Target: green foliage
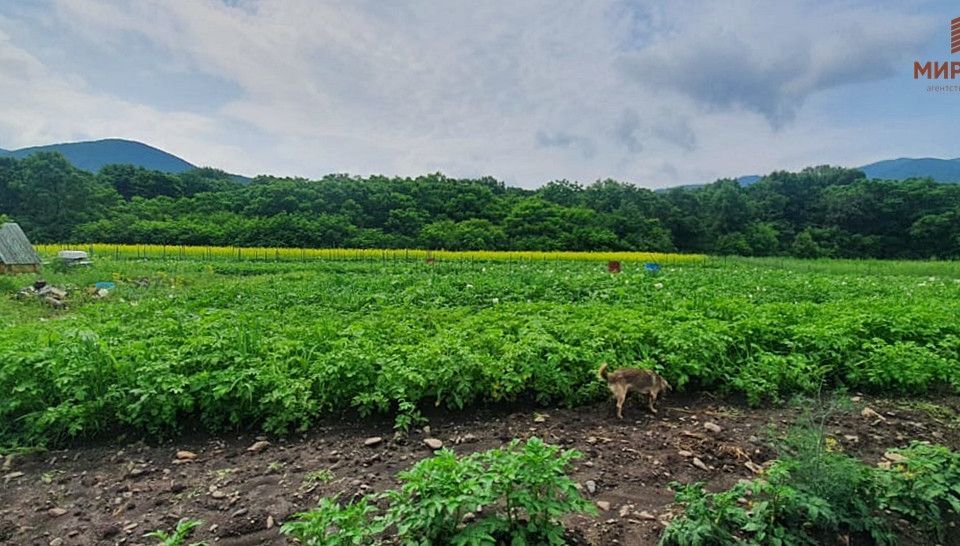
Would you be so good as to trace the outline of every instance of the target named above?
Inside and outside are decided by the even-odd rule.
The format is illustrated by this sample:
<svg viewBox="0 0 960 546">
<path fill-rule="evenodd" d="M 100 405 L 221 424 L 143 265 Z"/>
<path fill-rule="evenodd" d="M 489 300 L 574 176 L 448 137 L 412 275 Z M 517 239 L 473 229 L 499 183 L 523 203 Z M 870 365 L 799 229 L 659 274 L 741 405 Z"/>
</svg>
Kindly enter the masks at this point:
<svg viewBox="0 0 960 546">
<path fill-rule="evenodd" d="M 949 521 L 960 521 L 960 455 L 942 446 L 919 443 L 913 443 L 907 448 L 893 451 L 906 459 L 902 462 L 898 462 L 887 472 L 879 472 L 883 493 L 881 508 L 898 514 L 917 525 L 923 532 L 941 542 L 945 540 Z"/>
<path fill-rule="evenodd" d="M 822 166 L 791 173 L 778 171 L 745 188 L 729 178 L 697 188 L 657 192 L 613 180 L 601 180 L 587 186 L 563 180 L 550 182 L 535 191 L 508 187 L 493 179 L 451 179 L 437 173 L 414 178 L 332 175 L 313 181 L 262 176 L 245 185 L 212 168 L 171 174 L 125 165 L 106 166 L 95 175 L 76 169 L 57 153 L 42 153 L 20 160 L 0 157 L 0 213 L 16 217 L 34 242 L 86 241 L 180 245 L 399 248 L 578 250 L 674 250 L 751 256 L 947 258 L 960 255 L 960 186 L 918 179 L 899 182 L 866 180 L 860 171 Z"/>
<path fill-rule="evenodd" d="M 0 296 L 0 393 L 0 444 L 55 445 L 70 438 L 91 437 L 122 429 L 141 434 L 170 437 L 187 426 L 213 431 L 252 428 L 281 434 L 304 429 L 326 414 L 352 409 L 363 414 L 394 413 L 400 430 L 420 426 L 426 405 L 454 409 L 522 400 L 573 406 L 610 396 L 594 375 L 599 362 L 642 363 L 660 370 L 675 388 L 742 394 L 756 404 L 833 387 L 900 393 L 960 387 L 960 305 L 960 287 L 944 264 L 921 269 L 902 263 L 903 276 L 851 271 L 846 264 L 801 264 L 806 270 L 781 269 L 792 262 L 769 261 L 665 267 L 655 278 L 629 262 L 620 275 L 608 275 L 601 264 L 549 262 L 545 263 L 293 262 L 180 261 L 118 262 L 96 256 L 96 267 L 45 274 L 53 285 L 73 286 L 67 320 L 45 320 L 55 313 L 36 302 Z M 88 300 L 81 289 L 106 279 L 117 281 L 117 289 L 105 300 Z M 155 279 L 144 287 L 135 282 L 141 278 Z"/>
<path fill-rule="evenodd" d="M 709 545 L 760 544 L 809 545 L 832 543 L 841 535 L 865 537 L 875 544 L 898 544 L 896 529 L 901 534 L 916 533 L 921 544 L 945 541 L 949 522 L 960 520 L 960 455 L 942 446 L 914 443 L 908 448 L 893 451 L 904 458 L 888 470 L 873 468 L 852 457 L 827 451 L 815 455 L 814 462 L 798 457 L 778 460 L 765 473 L 763 478 L 740 483 L 725 491 L 707 494 L 700 484 L 685 485 L 673 483 L 677 501 L 685 511 L 665 529 L 660 542 L 665 545 Z M 911 527 L 903 528 L 903 520 Z"/>
<path fill-rule="evenodd" d="M 344 504 L 338 503 L 338 498 L 322 498 L 317 507 L 307 512 L 296 514 L 296 520 L 285 523 L 281 528 L 282 532 L 298 540 L 303 546 L 355 546 L 380 544 L 377 538 L 385 529 L 382 519 L 374 518 L 377 508 L 368 497 L 363 497 L 358 500 Z"/>
<path fill-rule="evenodd" d="M 681 546 L 746 545 L 758 546 L 771 544 L 788 545 L 822 545 L 821 537 L 827 532 L 837 529 L 837 517 L 831 506 L 822 499 L 779 481 L 790 477 L 774 467 L 770 480 L 757 480 L 738 484 L 728 490 L 717 493 L 707 493 L 699 483 L 690 485 L 670 484 L 676 491 L 676 501 L 684 507 L 684 513 L 667 527 L 661 536 L 660 544 Z"/>
<path fill-rule="evenodd" d="M 71 266 L 69 263 L 64 260 L 58 258 L 54 258 L 49 262 L 48 270 L 54 273 L 61 274 L 67 273 L 70 270 Z"/>
<path fill-rule="evenodd" d="M 7 159 L 0 165 L 0 214 L 12 214 L 34 243 L 40 241 L 69 241 L 80 224 L 104 217 L 118 201 L 118 196 L 114 189 L 91 174 L 74 168 L 60 153 L 40 152 L 18 161 Z"/>
<path fill-rule="evenodd" d="M 458 458 L 452 451 L 444 449 L 397 476 L 401 484 L 399 488 L 374 497 L 369 496 L 345 505 L 338 504 L 335 499 L 324 499 L 316 509 L 297 515 L 298 520 L 283 525 L 283 531 L 308 545 L 353 545 L 380 544 L 380 535 L 388 531 L 406 545 L 435 545 L 446 544 L 462 546 L 505 544 L 565 544 L 562 517 L 577 512 L 595 513 L 593 506 L 581 497 L 573 482 L 565 473 L 570 461 L 580 456 L 576 451 L 564 451 L 533 437 L 522 445 L 516 440 L 505 447 Z M 388 506 L 379 516 L 373 499 L 385 500 Z"/>
<path fill-rule="evenodd" d="M 183 546 L 187 538 L 193 531 L 197 527 L 203 524 L 203 521 L 199 520 L 184 519 L 179 522 L 171 534 L 161 530 L 157 530 L 146 534 L 145 537 L 154 538 L 159 541 L 160 546 Z M 190 546 L 208 546 L 208 542 L 199 542 L 197 543 L 191 543 Z"/>
<path fill-rule="evenodd" d="M 815 416 L 808 415 L 801 426 L 793 428 L 783 443 L 783 454 L 759 479 L 741 482 L 729 490 L 716 493 L 705 493 L 701 484 L 685 485 L 674 483 L 676 501 L 684 507 L 684 514 L 669 525 L 660 539 L 662 545 L 716 545 L 751 544 L 813 545 L 833 542 L 839 535 L 869 536 L 876 544 L 891 544 L 896 541 L 888 523 L 877 515 L 881 506 L 881 490 L 878 486 L 874 470 L 856 459 L 832 450 L 825 434 L 824 422 L 832 409 L 828 409 Z"/>
<path fill-rule="evenodd" d="M 810 230 L 804 230 L 796 236 L 792 244 L 791 251 L 791 255 L 801 258 L 818 258 L 826 256 L 826 253 L 814 239 Z"/>
<path fill-rule="evenodd" d="M 21 284 L 18 279 L 12 276 L 0 276 L 0 297 L 2 297 L 13 293 L 22 288 Z"/>
<path fill-rule="evenodd" d="M 837 450 L 837 443 L 827 436 L 826 421 L 839 408 L 836 400 L 814 403 L 814 411 L 806 413 L 780 443 L 781 455 L 758 479 L 740 482 L 726 491 L 707 493 L 700 484 L 670 484 L 676 490 L 676 502 L 684 507 L 683 514 L 671 522 L 661 537 L 661 545 L 720 545 L 751 544 L 813 545 L 831 543 L 844 536 L 879 544 L 897 544 L 898 536 L 915 532 L 923 542 L 929 540 L 944 541 L 948 521 L 960 519 L 960 455 L 942 446 L 916 443 L 905 449 L 892 451 L 901 457 L 890 469 L 875 468 Z M 903 528 L 904 521 L 913 528 Z"/>
</svg>

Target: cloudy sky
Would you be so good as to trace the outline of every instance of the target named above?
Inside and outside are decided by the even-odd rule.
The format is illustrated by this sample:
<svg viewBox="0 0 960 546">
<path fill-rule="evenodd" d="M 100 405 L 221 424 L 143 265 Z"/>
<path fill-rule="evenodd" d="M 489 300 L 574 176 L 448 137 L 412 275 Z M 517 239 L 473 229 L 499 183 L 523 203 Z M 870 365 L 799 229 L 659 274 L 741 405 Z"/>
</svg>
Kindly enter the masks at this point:
<svg viewBox="0 0 960 546">
<path fill-rule="evenodd" d="M 609 176 L 651 188 L 827 163 L 850 166 L 901 156 L 960 157 L 960 93 L 927 92 L 927 82 L 913 80 L 913 60 L 949 60 L 949 20 L 960 14 L 949 2 L 773 2 L 652 2 L 613 0 L 404 1 L 228 0 L 13 0 L 0 2 L 0 149 L 113 136 L 143 141 L 191 161 L 249 175 L 261 173 L 315 177 L 331 172 L 410 175 L 440 171 L 452 176 L 492 175 L 514 185 L 534 187 L 560 177 L 585 183 Z"/>
</svg>

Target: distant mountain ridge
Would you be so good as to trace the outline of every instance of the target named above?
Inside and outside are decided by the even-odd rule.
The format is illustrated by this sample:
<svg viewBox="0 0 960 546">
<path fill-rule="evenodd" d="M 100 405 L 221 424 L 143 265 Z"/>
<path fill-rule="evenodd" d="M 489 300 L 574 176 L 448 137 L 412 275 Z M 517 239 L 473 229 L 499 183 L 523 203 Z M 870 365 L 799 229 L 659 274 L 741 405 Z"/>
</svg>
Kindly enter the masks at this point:
<svg viewBox="0 0 960 546">
<path fill-rule="evenodd" d="M 928 158 L 900 158 L 889 160 L 883 160 L 855 168 L 864 172 L 869 179 L 897 180 L 903 180 L 911 178 L 931 178 L 938 183 L 960 183 L 960 158 L 950 159 Z M 744 187 L 754 184 L 764 177 L 760 175 L 746 175 L 735 178 L 737 182 Z M 690 184 L 661 189 L 656 191 L 664 191 L 675 188 L 692 189 L 703 187 L 706 183 Z"/>
<path fill-rule="evenodd" d="M 897 159 L 879 161 L 858 168 L 871 178 L 898 180 L 916 177 L 929 177 L 939 182 L 948 183 L 960 183 L 960 158 L 950 159 L 928 158 L 899 158 Z"/>
<path fill-rule="evenodd" d="M 109 164 L 127 164 L 169 173 L 179 173 L 196 168 L 196 166 L 174 155 L 144 143 L 125 139 L 111 138 L 101 140 L 54 144 L 24 148 L 11 151 L 0 149 L 0 157 L 24 158 L 34 153 L 44 151 L 57 151 L 64 155 L 69 162 L 78 168 L 95 173 Z M 960 158 L 950 159 L 928 158 L 900 158 L 888 160 L 883 160 L 859 167 L 869 178 L 899 180 L 916 177 L 929 177 L 940 183 L 960 183 Z M 735 179 L 744 187 L 760 181 L 761 175 L 745 175 Z M 692 189 L 706 184 L 686 184 L 678 187 Z M 233 175 L 238 182 L 248 182 L 249 178 Z M 664 191 L 671 188 L 663 188 L 656 191 Z"/>
<path fill-rule="evenodd" d="M 196 168 L 196 166 L 172 154 L 140 142 L 122 139 L 104 139 L 101 140 L 54 144 L 24 148 L 11 151 L 0 149 L 0 157 L 10 157 L 21 159 L 38 152 L 60 152 L 74 167 L 92 172 L 97 172 L 106 165 L 115 164 L 127 164 L 169 173 L 180 173 Z"/>
</svg>

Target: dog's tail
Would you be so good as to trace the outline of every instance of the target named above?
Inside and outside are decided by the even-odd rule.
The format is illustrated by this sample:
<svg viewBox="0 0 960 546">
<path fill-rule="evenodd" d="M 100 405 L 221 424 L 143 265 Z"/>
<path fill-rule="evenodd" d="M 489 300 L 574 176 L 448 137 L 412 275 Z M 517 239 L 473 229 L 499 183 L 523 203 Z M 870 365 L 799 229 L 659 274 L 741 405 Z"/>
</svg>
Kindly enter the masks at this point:
<svg viewBox="0 0 960 546">
<path fill-rule="evenodd" d="M 604 363 L 602 363 L 598 371 L 598 377 L 602 380 L 607 380 L 608 375 L 607 371 L 608 365 L 605 361 Z"/>
<path fill-rule="evenodd" d="M 663 385 L 664 390 L 668 391 L 672 391 L 673 389 L 672 385 L 665 379 L 661 376 L 660 379 Z"/>
</svg>

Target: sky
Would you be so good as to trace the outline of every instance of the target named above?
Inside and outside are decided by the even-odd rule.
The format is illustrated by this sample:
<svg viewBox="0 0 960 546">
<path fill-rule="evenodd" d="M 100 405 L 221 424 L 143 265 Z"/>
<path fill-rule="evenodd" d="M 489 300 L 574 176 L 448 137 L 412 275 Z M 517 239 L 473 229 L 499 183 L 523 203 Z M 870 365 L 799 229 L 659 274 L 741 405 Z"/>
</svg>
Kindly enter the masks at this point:
<svg viewBox="0 0 960 546">
<path fill-rule="evenodd" d="M 949 21 L 960 13 L 950 2 L 810 1 L 649 2 L 618 0 L 416 0 L 389 2 L 374 0 L 0 0 L 0 148 L 11 149 L 48 143 L 123 137 L 156 146 L 194 163 L 250 176 L 260 174 L 317 178 L 329 173 L 414 175 L 439 172 L 456 177 L 490 176 L 530 189 L 560 178 L 585 183 L 610 177 L 651 189 L 823 164 L 855 166 L 890 157 L 960 157 L 960 92 L 933 92 L 912 77 L 914 60 L 949 61 Z"/>
</svg>

